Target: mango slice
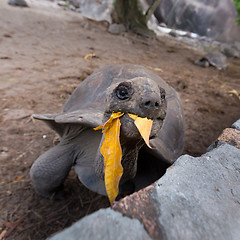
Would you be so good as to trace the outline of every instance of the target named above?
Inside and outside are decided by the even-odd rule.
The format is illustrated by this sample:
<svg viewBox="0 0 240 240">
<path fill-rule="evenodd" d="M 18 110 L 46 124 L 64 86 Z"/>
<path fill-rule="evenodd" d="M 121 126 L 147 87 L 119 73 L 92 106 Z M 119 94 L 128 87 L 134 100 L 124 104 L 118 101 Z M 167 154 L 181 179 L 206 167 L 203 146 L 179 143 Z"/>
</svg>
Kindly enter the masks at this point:
<svg viewBox="0 0 240 240">
<path fill-rule="evenodd" d="M 146 118 L 142 118 L 132 114 L 128 114 L 131 119 L 135 120 L 134 123 L 138 129 L 139 132 L 144 140 L 146 144 L 149 148 L 152 148 L 149 143 L 149 137 L 151 132 L 153 120 Z"/>
<path fill-rule="evenodd" d="M 112 204 L 118 194 L 119 190 L 118 186 L 120 180 L 123 173 L 123 168 L 121 164 L 122 152 L 119 138 L 120 130 L 120 125 L 121 125 L 119 117 L 120 117 L 124 114 L 119 112 L 117 113 L 113 113 L 110 118 L 105 124 L 94 129 L 95 130 L 103 129 L 102 133 L 105 133 L 105 138 L 101 147 L 100 151 L 104 158 L 104 171 L 105 175 L 104 179 L 106 191 L 110 202 Z"/>
<path fill-rule="evenodd" d="M 119 113 L 113 113 L 108 121 L 104 125 L 94 128 L 94 130 L 98 130 L 103 129 L 102 131 L 105 135 L 104 140 L 100 149 L 100 151 L 104 158 L 104 179 L 106 191 L 111 205 L 116 198 L 118 194 L 119 190 L 119 184 L 121 177 L 123 173 L 123 168 L 121 164 L 122 155 L 122 151 L 119 138 L 120 134 L 120 129 L 121 123 L 119 118 L 125 113 L 117 112 Z M 149 138 L 151 131 L 153 120 L 145 118 L 138 117 L 137 115 L 132 114 L 128 114 L 134 121 L 137 128 L 148 147 L 151 148 L 149 142 Z"/>
</svg>

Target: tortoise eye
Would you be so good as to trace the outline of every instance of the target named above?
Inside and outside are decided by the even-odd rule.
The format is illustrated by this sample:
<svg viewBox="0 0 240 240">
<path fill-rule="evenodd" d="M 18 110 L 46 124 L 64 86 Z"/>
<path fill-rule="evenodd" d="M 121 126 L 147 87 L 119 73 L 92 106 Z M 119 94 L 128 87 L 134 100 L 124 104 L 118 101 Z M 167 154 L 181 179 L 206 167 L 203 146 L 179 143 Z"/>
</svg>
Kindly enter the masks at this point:
<svg viewBox="0 0 240 240">
<path fill-rule="evenodd" d="M 123 86 L 120 86 L 117 90 L 117 97 L 122 100 L 124 100 L 130 97 L 129 96 L 129 95 L 127 87 Z"/>
<path fill-rule="evenodd" d="M 118 99 L 123 100 L 130 99 L 131 97 L 132 92 L 131 88 L 131 84 L 130 84 L 126 82 L 122 83 L 121 82 L 117 88 L 116 87 L 115 93 Z"/>
</svg>

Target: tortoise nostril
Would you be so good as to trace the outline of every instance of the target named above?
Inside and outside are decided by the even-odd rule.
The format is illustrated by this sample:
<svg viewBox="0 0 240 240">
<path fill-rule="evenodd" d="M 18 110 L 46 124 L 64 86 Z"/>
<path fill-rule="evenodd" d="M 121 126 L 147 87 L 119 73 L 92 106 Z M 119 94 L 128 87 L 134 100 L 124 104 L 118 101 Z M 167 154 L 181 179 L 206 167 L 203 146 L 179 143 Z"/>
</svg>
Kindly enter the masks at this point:
<svg viewBox="0 0 240 240">
<path fill-rule="evenodd" d="M 160 105 L 158 101 L 154 102 L 156 101 L 149 101 L 151 100 L 147 101 L 144 103 L 144 107 L 148 109 L 150 109 L 151 107 L 151 109 L 155 108 L 158 109 Z"/>
<path fill-rule="evenodd" d="M 144 105 L 146 108 L 150 108 L 152 104 L 151 105 L 151 101 L 147 101 L 147 103 L 146 101 Z"/>
<path fill-rule="evenodd" d="M 144 103 L 144 107 L 147 109 L 155 110 L 153 109 L 159 109 L 160 105 L 159 101 L 156 101 L 154 98 L 153 100 L 149 100 Z"/>
</svg>

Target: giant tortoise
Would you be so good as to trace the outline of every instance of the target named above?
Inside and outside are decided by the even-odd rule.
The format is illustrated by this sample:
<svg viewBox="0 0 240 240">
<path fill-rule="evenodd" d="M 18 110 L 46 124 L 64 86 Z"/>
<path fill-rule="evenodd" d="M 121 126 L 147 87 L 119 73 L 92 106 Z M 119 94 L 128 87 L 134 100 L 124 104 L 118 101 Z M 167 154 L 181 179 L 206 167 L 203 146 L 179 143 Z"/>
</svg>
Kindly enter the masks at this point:
<svg viewBox="0 0 240 240">
<path fill-rule="evenodd" d="M 227 66 L 227 59 L 225 55 L 220 52 L 216 51 L 212 52 L 210 52 L 208 53 L 199 60 L 194 62 L 196 63 L 195 64 L 202 67 L 208 67 L 212 66 L 217 68 L 219 70 L 225 70 Z"/>
<path fill-rule="evenodd" d="M 159 178 L 163 172 L 162 163 L 172 164 L 182 153 L 184 144 L 184 137 L 185 127 L 183 111 L 180 98 L 176 91 L 165 82 L 157 75 L 144 67 L 137 65 L 126 64 L 108 66 L 96 71 L 84 80 L 75 90 L 64 105 L 62 112 L 55 114 L 34 114 L 34 118 L 44 121 L 48 126 L 60 135 L 60 143 L 41 155 L 34 163 L 31 168 L 30 173 L 36 192 L 43 197 L 59 196 L 63 191 L 63 183 L 73 165 L 80 181 L 89 189 L 103 195 L 107 195 L 104 180 L 105 167 L 103 156 L 99 150 L 106 135 L 93 129 L 108 121 L 114 113 L 121 113 L 120 120 L 121 125 L 119 138 L 122 152 L 121 163 L 124 170 L 119 183 L 119 195 L 126 191 L 135 191 L 150 184 Z M 132 118 L 128 114 L 152 120 L 152 125 L 149 137 L 149 148 L 145 143 Z"/>
</svg>

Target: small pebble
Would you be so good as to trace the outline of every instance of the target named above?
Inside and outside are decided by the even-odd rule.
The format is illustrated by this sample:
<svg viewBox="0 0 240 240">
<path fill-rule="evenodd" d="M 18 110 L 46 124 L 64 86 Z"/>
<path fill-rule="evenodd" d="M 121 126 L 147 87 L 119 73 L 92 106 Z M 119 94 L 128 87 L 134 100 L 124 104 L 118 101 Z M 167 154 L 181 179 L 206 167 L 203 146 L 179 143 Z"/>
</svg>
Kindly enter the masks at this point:
<svg viewBox="0 0 240 240">
<path fill-rule="evenodd" d="M 0 155 L 0 161 L 2 161 L 6 159 L 8 159 L 6 158 L 10 155 L 6 152 L 1 152 Z"/>
<path fill-rule="evenodd" d="M 64 1 L 59 1 L 56 3 L 60 6 L 66 7 L 66 2 Z"/>
<path fill-rule="evenodd" d="M 114 34 L 118 34 L 122 32 L 125 32 L 126 30 L 125 26 L 122 24 L 111 24 L 108 29 L 108 32 Z"/>
<path fill-rule="evenodd" d="M 8 152 L 8 148 L 6 147 L 2 147 L 1 151 L 4 152 Z"/>
</svg>

